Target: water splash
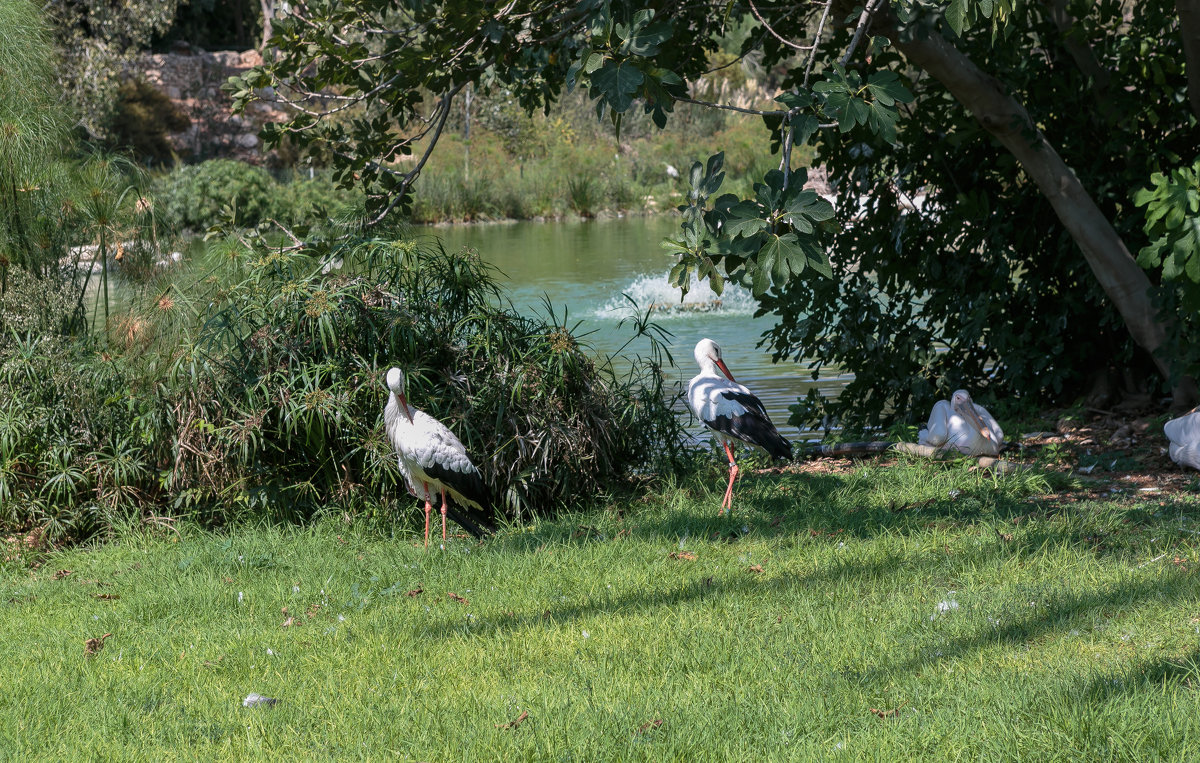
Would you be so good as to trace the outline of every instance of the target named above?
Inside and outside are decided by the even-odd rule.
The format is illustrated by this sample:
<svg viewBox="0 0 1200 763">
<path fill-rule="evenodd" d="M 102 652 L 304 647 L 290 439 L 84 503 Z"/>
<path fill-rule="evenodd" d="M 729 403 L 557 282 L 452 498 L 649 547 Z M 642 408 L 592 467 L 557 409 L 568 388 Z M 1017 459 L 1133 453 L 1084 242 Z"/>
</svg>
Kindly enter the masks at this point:
<svg viewBox="0 0 1200 763">
<path fill-rule="evenodd" d="M 693 274 L 691 286 L 681 302 L 679 290 L 669 285 L 666 274 L 642 274 L 620 291 L 634 300 L 638 314 L 652 305 L 656 320 L 694 316 L 698 313 L 737 316 L 752 316 L 757 305 L 750 291 L 737 285 L 727 283 L 722 294 L 718 296 L 709 286 L 707 280 L 700 282 Z M 597 318 L 618 319 L 632 317 L 636 309 L 624 297 L 619 294 L 597 309 L 594 314 Z"/>
</svg>

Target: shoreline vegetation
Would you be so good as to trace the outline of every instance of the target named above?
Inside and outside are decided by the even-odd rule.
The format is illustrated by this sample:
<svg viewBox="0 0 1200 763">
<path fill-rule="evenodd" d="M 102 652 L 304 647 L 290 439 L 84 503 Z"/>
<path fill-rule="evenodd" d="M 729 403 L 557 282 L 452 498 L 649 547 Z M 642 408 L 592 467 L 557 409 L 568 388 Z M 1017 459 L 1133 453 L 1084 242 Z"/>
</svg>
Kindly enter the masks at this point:
<svg viewBox="0 0 1200 763">
<path fill-rule="evenodd" d="M 445 135 L 416 183 L 412 210 L 406 221 L 414 226 L 505 222 L 582 220 L 669 213 L 686 200 L 686 174 L 691 163 L 725 146 L 730 191 L 749 193 L 753 181 L 779 162 L 761 140 L 762 127 L 751 120 L 736 120 L 705 136 L 659 132 L 617 141 L 612 133 L 580 134 L 563 119 L 539 118 L 541 143 L 527 155 L 516 153 L 504 136 L 476 127 L 469 142 L 459 134 Z M 288 225 L 313 224 L 346 218 L 363 205 L 359 191 L 337 188 L 329 173 L 318 166 L 308 169 L 297 167 L 273 171 L 223 158 L 154 173 L 150 183 L 150 197 L 162 208 L 165 222 L 200 233 L 219 223 L 228 206 L 239 225 L 252 226 L 272 219 Z"/>
</svg>

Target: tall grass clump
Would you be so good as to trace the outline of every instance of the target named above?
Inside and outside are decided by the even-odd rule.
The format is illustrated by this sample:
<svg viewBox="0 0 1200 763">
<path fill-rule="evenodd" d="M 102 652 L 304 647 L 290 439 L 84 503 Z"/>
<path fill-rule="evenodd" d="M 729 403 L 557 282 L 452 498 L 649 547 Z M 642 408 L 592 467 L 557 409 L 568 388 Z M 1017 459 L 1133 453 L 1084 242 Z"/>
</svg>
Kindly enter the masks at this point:
<svg viewBox="0 0 1200 763">
<path fill-rule="evenodd" d="M 67 142 L 69 122 L 58 104 L 59 90 L 55 81 L 53 48 L 39 8 L 27 0 L 0 0 L 0 291 L 6 289 L 9 267 L 22 267 L 41 279 L 55 267 L 63 246 L 63 238 L 56 225 L 63 211 L 60 207 L 61 194 L 60 157 Z"/>
<path fill-rule="evenodd" d="M 467 446 L 503 509 L 514 518 L 581 503 L 638 474 L 678 462 L 684 437 L 650 359 L 643 376 L 618 377 L 609 363 L 598 360 L 550 310 L 540 318 L 520 315 L 503 299 L 491 269 L 472 251 L 453 253 L 414 244 L 371 241 L 321 254 L 302 245 L 218 253 L 208 293 L 195 301 L 208 305 L 198 330 L 179 354 L 174 368 L 179 390 L 178 459 L 169 483 L 179 505 L 203 511 L 263 513 L 298 520 L 331 505 L 362 508 L 392 506 L 404 493 L 380 416 L 386 397 L 381 375 L 393 364 L 405 368 L 412 402 L 452 427 Z"/>
</svg>

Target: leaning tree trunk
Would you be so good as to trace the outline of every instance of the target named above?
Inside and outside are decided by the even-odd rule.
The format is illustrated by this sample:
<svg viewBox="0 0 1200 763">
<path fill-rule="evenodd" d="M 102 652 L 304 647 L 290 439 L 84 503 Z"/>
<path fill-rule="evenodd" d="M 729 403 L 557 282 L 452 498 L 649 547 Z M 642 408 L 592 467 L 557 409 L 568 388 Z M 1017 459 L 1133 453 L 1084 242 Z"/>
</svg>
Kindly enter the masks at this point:
<svg viewBox="0 0 1200 763">
<path fill-rule="evenodd" d="M 984 72 L 940 34 L 931 31 L 922 39 L 907 39 L 893 28 L 887 16 L 878 20 L 872 30 L 887 36 L 908 61 L 936 78 L 974 116 L 984 129 L 1003 144 L 1016 158 L 1052 206 L 1064 227 L 1079 246 L 1097 280 L 1120 314 L 1135 342 L 1148 351 L 1165 379 L 1172 379 L 1171 364 L 1156 353 L 1166 340 L 1166 326 L 1156 318 L 1157 309 L 1150 297 L 1151 282 L 1076 176 L 1033 123 L 1024 107 L 1009 95 L 1001 82 Z M 1173 390 L 1176 407 L 1194 404 L 1197 393 L 1194 381 L 1186 376 Z M 850 16 L 852 0 L 841 0 L 843 18 Z"/>
</svg>

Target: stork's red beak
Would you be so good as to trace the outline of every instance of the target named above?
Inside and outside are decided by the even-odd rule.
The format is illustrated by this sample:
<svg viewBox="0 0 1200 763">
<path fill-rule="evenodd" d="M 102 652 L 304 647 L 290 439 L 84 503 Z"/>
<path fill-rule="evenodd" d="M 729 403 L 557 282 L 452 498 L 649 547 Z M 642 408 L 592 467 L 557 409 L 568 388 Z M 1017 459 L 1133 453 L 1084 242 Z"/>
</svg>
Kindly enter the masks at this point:
<svg viewBox="0 0 1200 763">
<path fill-rule="evenodd" d="M 722 360 L 718 358 L 719 359 L 715 359 L 716 364 L 718 367 L 725 375 L 730 381 L 736 381 Z"/>
<path fill-rule="evenodd" d="M 413 418 L 410 412 L 405 395 L 401 392 L 397 392 L 397 397 L 402 411 L 411 424 L 413 422 Z"/>
</svg>

